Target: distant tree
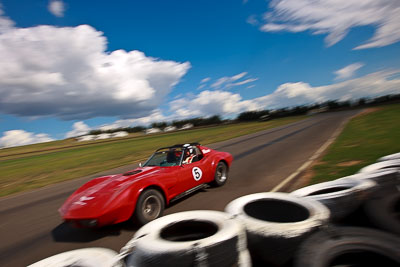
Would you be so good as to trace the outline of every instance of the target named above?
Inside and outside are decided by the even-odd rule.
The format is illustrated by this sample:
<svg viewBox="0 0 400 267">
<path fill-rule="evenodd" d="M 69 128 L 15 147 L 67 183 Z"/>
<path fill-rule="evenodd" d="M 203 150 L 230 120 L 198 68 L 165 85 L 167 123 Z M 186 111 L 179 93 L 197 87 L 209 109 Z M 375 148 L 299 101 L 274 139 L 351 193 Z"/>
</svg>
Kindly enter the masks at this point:
<svg viewBox="0 0 400 267">
<path fill-rule="evenodd" d="M 364 106 L 366 103 L 366 102 L 365 98 L 360 98 L 358 101 L 358 105 L 360 106 Z"/>
<path fill-rule="evenodd" d="M 103 133 L 104 131 L 96 129 L 97 130 L 92 130 L 88 133 L 91 135 L 97 135 Z"/>
<path fill-rule="evenodd" d="M 240 113 L 237 117 L 237 120 L 240 121 L 251 121 L 260 120 L 262 116 L 270 115 L 270 111 L 268 110 L 263 110 L 259 111 L 248 111 Z"/>
<path fill-rule="evenodd" d="M 151 124 L 151 128 L 156 128 L 163 129 L 169 125 L 165 122 L 155 122 Z"/>
</svg>

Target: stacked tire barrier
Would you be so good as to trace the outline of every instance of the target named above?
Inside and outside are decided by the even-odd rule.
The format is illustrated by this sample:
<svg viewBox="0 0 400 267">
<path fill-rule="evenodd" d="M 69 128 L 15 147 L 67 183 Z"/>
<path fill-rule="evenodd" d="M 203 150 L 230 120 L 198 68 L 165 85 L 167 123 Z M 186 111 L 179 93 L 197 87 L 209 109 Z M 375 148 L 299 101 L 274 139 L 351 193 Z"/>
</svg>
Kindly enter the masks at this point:
<svg viewBox="0 0 400 267">
<path fill-rule="evenodd" d="M 79 266 L 83 267 L 100 266 L 124 266 L 135 267 L 160 266 L 164 267 L 175 266 L 183 267 L 188 266 L 212 267 L 237 266 L 243 267 L 252 266 L 317 267 L 340 266 L 400 266 L 400 153 L 381 157 L 377 163 L 362 168 L 358 173 L 332 181 L 308 186 L 289 193 L 260 193 L 243 196 L 234 200 L 227 205 L 224 212 L 212 211 L 192 211 L 177 213 L 162 217 L 143 226 L 121 250 L 119 254 L 111 250 L 96 248 L 78 250 L 62 253 L 36 263 L 30 266 Z M 363 225 L 354 224 L 348 219 L 355 215 L 362 216 Z"/>
</svg>

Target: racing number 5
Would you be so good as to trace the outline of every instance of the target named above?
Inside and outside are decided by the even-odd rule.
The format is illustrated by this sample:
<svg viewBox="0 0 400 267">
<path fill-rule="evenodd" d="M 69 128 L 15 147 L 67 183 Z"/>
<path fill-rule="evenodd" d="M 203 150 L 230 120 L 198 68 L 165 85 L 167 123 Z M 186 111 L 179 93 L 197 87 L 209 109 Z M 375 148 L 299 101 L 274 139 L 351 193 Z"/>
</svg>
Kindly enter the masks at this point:
<svg viewBox="0 0 400 267">
<path fill-rule="evenodd" d="M 202 176 L 202 172 L 200 168 L 196 167 L 195 166 L 192 170 L 192 174 L 195 181 L 199 181 L 200 180 Z"/>
</svg>

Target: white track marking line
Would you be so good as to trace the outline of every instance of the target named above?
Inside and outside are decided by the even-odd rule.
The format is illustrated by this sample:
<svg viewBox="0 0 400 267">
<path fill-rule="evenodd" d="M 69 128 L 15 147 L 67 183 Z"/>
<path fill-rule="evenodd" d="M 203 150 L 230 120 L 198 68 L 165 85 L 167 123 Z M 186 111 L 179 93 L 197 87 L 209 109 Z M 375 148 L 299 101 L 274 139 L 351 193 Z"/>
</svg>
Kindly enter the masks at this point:
<svg viewBox="0 0 400 267">
<path fill-rule="evenodd" d="M 294 179 L 297 175 L 303 171 L 312 164 L 312 162 L 320 156 L 324 151 L 326 149 L 332 144 L 337 137 L 342 131 L 344 127 L 350 119 L 351 119 L 356 115 L 354 115 L 341 123 L 341 124 L 326 142 L 300 167 L 293 173 L 276 186 L 269 192 L 276 192 L 278 191 L 288 183 Z"/>
</svg>

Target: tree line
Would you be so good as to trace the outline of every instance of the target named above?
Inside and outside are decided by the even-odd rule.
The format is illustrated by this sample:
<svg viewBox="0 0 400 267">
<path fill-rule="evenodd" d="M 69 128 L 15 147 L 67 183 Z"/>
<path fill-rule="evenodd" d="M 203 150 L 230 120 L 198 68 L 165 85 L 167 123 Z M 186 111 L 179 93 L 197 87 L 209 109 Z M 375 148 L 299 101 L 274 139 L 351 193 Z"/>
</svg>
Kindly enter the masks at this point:
<svg viewBox="0 0 400 267">
<path fill-rule="evenodd" d="M 149 128 L 158 128 L 162 130 L 169 126 L 173 126 L 178 129 L 183 127 L 185 125 L 190 124 L 194 127 L 217 125 L 223 123 L 247 122 L 250 121 L 262 121 L 285 117 L 309 114 L 315 112 L 323 112 L 371 106 L 400 101 L 400 94 L 396 94 L 394 95 L 389 95 L 372 98 L 361 98 L 356 101 L 346 101 L 332 100 L 317 104 L 305 105 L 301 105 L 289 108 L 290 107 L 273 110 L 266 110 L 248 111 L 238 114 L 235 119 L 223 119 L 218 115 L 204 118 L 202 117 L 180 120 L 175 120 L 171 122 L 154 122 L 148 127 L 140 126 L 128 127 L 124 127 L 106 130 L 102 130 L 98 129 L 90 131 L 90 134 L 96 135 L 103 133 L 112 133 L 120 131 L 124 131 L 131 133 L 142 132 Z"/>
</svg>

